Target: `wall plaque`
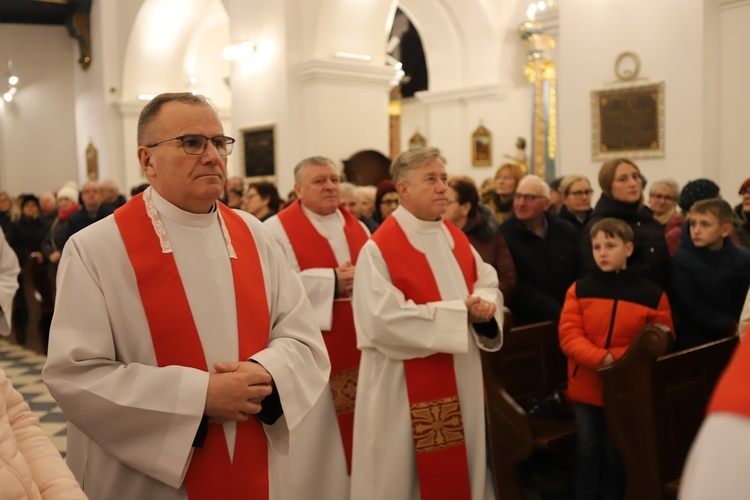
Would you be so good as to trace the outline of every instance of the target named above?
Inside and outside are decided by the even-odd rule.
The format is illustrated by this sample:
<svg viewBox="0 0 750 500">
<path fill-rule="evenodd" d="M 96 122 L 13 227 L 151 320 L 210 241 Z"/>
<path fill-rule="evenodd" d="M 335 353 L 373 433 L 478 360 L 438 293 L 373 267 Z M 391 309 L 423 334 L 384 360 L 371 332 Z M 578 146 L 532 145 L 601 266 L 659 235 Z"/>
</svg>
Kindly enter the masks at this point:
<svg viewBox="0 0 750 500">
<path fill-rule="evenodd" d="M 655 158 L 664 157 L 664 82 L 622 86 L 591 91 L 592 119 L 592 160 L 606 160 L 624 156 L 631 158 Z"/>
</svg>

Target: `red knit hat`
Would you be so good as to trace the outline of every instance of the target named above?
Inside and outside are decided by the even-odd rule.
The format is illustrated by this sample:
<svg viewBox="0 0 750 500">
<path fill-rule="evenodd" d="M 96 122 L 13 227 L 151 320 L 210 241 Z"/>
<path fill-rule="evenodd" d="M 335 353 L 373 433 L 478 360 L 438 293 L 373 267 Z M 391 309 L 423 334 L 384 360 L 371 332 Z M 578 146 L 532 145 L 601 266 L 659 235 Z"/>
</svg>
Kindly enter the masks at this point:
<svg viewBox="0 0 750 500">
<path fill-rule="evenodd" d="M 747 178 L 742 184 L 740 188 L 739 192 L 740 196 L 742 194 L 750 188 L 750 178 Z"/>
<path fill-rule="evenodd" d="M 379 207 L 382 199 L 385 195 L 391 192 L 397 192 L 394 184 L 391 180 L 387 179 L 380 182 L 377 187 L 375 203 L 375 207 Z"/>
</svg>

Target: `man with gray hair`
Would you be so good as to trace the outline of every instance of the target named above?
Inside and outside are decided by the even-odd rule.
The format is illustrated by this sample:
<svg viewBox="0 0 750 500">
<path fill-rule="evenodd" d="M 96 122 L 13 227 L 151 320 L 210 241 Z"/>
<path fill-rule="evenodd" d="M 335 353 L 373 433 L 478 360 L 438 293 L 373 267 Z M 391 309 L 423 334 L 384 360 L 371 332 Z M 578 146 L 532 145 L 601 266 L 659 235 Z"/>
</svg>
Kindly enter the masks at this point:
<svg viewBox="0 0 750 500">
<path fill-rule="evenodd" d="M 303 424 L 300 436 L 285 459 L 286 466 L 292 473 L 288 479 L 290 498 L 348 500 L 349 494 L 354 406 L 360 353 L 357 349 L 351 302 L 356 263 L 360 250 L 370 236 L 368 230 L 353 214 L 340 206 L 340 175 L 332 161 L 326 157 L 314 156 L 303 160 L 294 168 L 296 201 L 265 222 L 293 268 L 299 274 L 312 305 L 331 360 L 330 388 L 325 391 Z M 327 450 L 325 458 L 320 457 L 321 450 Z"/>
<path fill-rule="evenodd" d="M 559 318 L 567 289 L 579 277 L 581 268 L 578 232 L 573 224 L 548 213 L 550 188 L 541 178 L 527 174 L 519 183 L 514 196 L 513 215 L 500 226 L 500 230 L 505 237 L 516 267 L 517 281 L 516 293 L 508 305 L 513 313 L 514 324 L 521 325 Z"/>
<path fill-rule="evenodd" d="M 64 248 L 58 275 L 58 288 L 44 380 L 68 420 L 68 464 L 90 499 L 270 499 L 291 497 L 285 494 L 287 471 L 280 468 L 279 459 L 294 440 L 296 429 L 324 388 L 330 370 L 326 351 L 302 286 L 265 227 L 253 216 L 218 203 L 235 139 L 226 136 L 215 109 L 205 97 L 184 93 L 158 95 L 143 108 L 138 123 L 138 160 L 150 186 L 109 217 L 73 235 Z"/>
<path fill-rule="evenodd" d="M 393 161 L 390 173 L 400 198 L 400 206 L 389 216 L 363 248 L 356 266 L 353 301 L 358 344 L 362 352 L 355 414 L 352 498 L 375 499 L 494 498 L 492 475 L 487 465 L 486 433 L 480 350 L 497 351 L 502 344 L 503 300 L 495 270 L 481 259 L 461 230 L 442 218 L 448 205 L 445 160 L 436 147 L 406 151 Z"/>
<path fill-rule="evenodd" d="M 126 203 L 126 198 L 119 192 L 119 187 L 115 181 L 110 179 L 107 179 L 102 181 L 99 185 L 103 203 L 111 206 L 113 210 L 118 208 Z"/>
</svg>

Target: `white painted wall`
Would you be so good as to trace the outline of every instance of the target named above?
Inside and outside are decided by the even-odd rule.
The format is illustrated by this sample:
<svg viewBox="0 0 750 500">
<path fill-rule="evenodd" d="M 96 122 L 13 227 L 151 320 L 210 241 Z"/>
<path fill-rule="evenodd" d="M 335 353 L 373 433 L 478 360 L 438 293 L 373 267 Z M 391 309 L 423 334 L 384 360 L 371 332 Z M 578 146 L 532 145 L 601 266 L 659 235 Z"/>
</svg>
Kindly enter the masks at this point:
<svg viewBox="0 0 750 500">
<path fill-rule="evenodd" d="M 0 24 L 0 86 L 6 85 L 6 62 L 12 58 L 14 71 L 20 79 L 15 99 L 10 104 L 0 99 L 0 118 L 3 137 L 0 141 L 0 189 L 8 191 L 12 195 L 28 192 L 40 193 L 61 186 L 65 181 L 77 179 L 76 130 L 74 115 L 74 72 L 77 66 L 77 47 L 63 26 L 43 26 Z"/>
<path fill-rule="evenodd" d="M 718 1 L 644 0 L 612 0 L 604 2 L 592 2 L 588 0 L 566 0 L 560 3 L 560 47 L 558 53 L 560 170 L 563 174 L 580 173 L 589 176 L 595 183 L 601 162 L 591 160 L 591 121 L 590 92 L 616 80 L 613 69 L 616 56 L 625 51 L 635 51 L 641 58 L 641 77 L 655 82 L 665 81 L 666 118 L 665 158 L 635 160 L 648 179 L 675 178 L 682 186 L 689 180 L 701 177 L 714 178 L 727 193 L 739 174 L 727 174 L 729 169 L 736 172 L 740 162 L 730 165 L 726 163 L 733 155 L 741 154 L 742 130 L 747 130 L 748 120 L 746 92 L 742 92 L 742 80 L 748 77 L 745 50 L 750 42 L 747 27 L 750 20 L 750 8 L 747 2 L 731 2 L 738 6 L 717 16 Z M 721 32 L 721 47 L 716 41 Z"/>
<path fill-rule="evenodd" d="M 748 30 L 750 23 L 750 2 L 724 2 L 720 14 L 720 57 L 714 52 L 713 57 L 720 62 L 720 123 L 718 128 L 721 132 L 717 166 L 715 162 L 707 163 L 707 172 L 718 171 L 723 195 L 733 206 L 741 201 L 738 192 L 741 183 L 750 176 L 750 166 L 748 160 L 748 133 L 750 129 L 750 95 L 748 95 L 748 82 L 750 82 L 750 68 L 747 49 L 750 45 Z"/>
<path fill-rule="evenodd" d="M 45 191 L 69 179 L 80 179 L 84 168 L 83 152 L 90 138 L 100 151 L 100 175 L 116 178 L 125 191 L 142 180 L 135 161 L 135 120 L 141 107 L 136 94 L 192 89 L 186 79 L 194 71 L 200 79 L 197 88 L 218 103 L 228 132 L 240 137 L 243 129 L 269 125 L 276 126 L 278 181 L 282 192 L 292 187 L 291 168 L 301 157 L 321 153 L 339 161 L 359 149 L 388 149 L 387 72 L 381 60 L 390 19 L 397 2 L 410 17 L 423 37 L 430 77 L 430 91 L 403 107 L 402 150 L 416 128 L 447 155 L 451 172 L 470 175 L 480 181 L 491 174 L 520 135 L 530 139 L 530 92 L 522 72 L 527 48 L 516 32 L 529 2 L 522 0 L 469 0 L 460 3 L 413 0 L 293 0 L 270 2 L 259 0 L 98 0 L 92 13 L 93 65 L 86 74 L 77 67 L 78 48 L 62 27 L 0 25 L 0 66 L 12 56 L 22 80 L 16 103 L 0 107 L 0 189 Z M 613 64 L 618 54 L 629 49 L 641 55 L 643 76 L 666 83 L 666 158 L 638 161 L 648 178 L 673 177 L 682 183 L 702 175 L 717 179 L 730 202 L 736 202 L 736 186 L 746 177 L 744 136 L 750 122 L 750 101 L 743 83 L 749 80 L 745 49 L 749 44 L 750 3 L 745 0 L 606 0 L 563 0 L 551 28 L 558 40 L 559 170 L 562 174 L 579 172 L 595 178 L 601 162 L 591 160 L 590 91 L 614 81 Z M 470 134 L 481 122 L 493 133 L 493 167 L 471 167 Z M 229 64 L 216 54 L 229 40 L 258 40 L 260 58 Z M 334 49 L 373 54 L 375 61 L 360 66 L 331 58 Z M 242 154 L 230 157 L 230 175 L 241 172 Z M 231 74 L 231 89 L 222 81 Z"/>
</svg>

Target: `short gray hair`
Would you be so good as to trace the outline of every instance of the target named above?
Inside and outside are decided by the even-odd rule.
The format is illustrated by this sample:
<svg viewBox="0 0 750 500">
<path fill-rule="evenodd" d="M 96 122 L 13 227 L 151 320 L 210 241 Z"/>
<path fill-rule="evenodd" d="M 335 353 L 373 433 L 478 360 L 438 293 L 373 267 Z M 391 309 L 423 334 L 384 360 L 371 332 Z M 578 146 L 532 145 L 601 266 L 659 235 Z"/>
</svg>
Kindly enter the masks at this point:
<svg viewBox="0 0 750 500">
<path fill-rule="evenodd" d="M 574 174 L 564 177 L 560 185 L 560 193 L 564 196 L 568 196 L 571 187 L 573 183 L 584 181 L 591 186 L 591 184 L 588 178 L 582 175 Z"/>
<path fill-rule="evenodd" d="M 295 166 L 294 171 L 294 178 L 296 183 L 301 183 L 303 172 L 306 167 L 310 165 L 320 165 L 318 166 L 330 165 L 336 168 L 336 166 L 332 160 L 326 157 L 322 156 L 312 156 L 302 160 Z"/>
<path fill-rule="evenodd" d="M 216 110 L 211 101 L 202 95 L 195 95 L 189 92 L 183 92 L 181 93 L 163 93 L 158 95 L 148 102 L 141 112 L 139 117 L 137 129 L 137 140 L 139 146 L 145 146 L 147 141 L 147 132 L 150 126 L 155 120 L 162 106 L 169 102 L 178 102 L 188 104 L 205 106 L 215 111 Z"/>
<path fill-rule="evenodd" d="M 653 194 L 656 187 L 663 186 L 670 190 L 676 202 L 680 196 L 680 189 L 678 184 L 675 180 L 671 179 L 663 179 L 654 182 L 651 187 L 649 191 L 649 195 Z"/>
<path fill-rule="evenodd" d="M 339 186 L 340 196 L 349 195 L 356 197 L 358 197 L 358 194 L 356 190 L 356 186 L 348 182 L 342 182 Z"/>
<path fill-rule="evenodd" d="M 390 168 L 390 174 L 392 181 L 396 184 L 404 179 L 409 172 L 433 160 L 438 159 L 445 165 L 447 163 L 441 151 L 435 147 L 414 149 L 403 152 L 397 157 L 393 161 Z"/>
<path fill-rule="evenodd" d="M 545 198 L 550 199 L 550 188 L 548 184 L 544 180 L 537 176 L 532 174 L 528 174 L 521 179 L 518 184 L 517 189 L 521 187 L 522 184 L 533 184 L 541 188 L 542 194 Z"/>
</svg>

